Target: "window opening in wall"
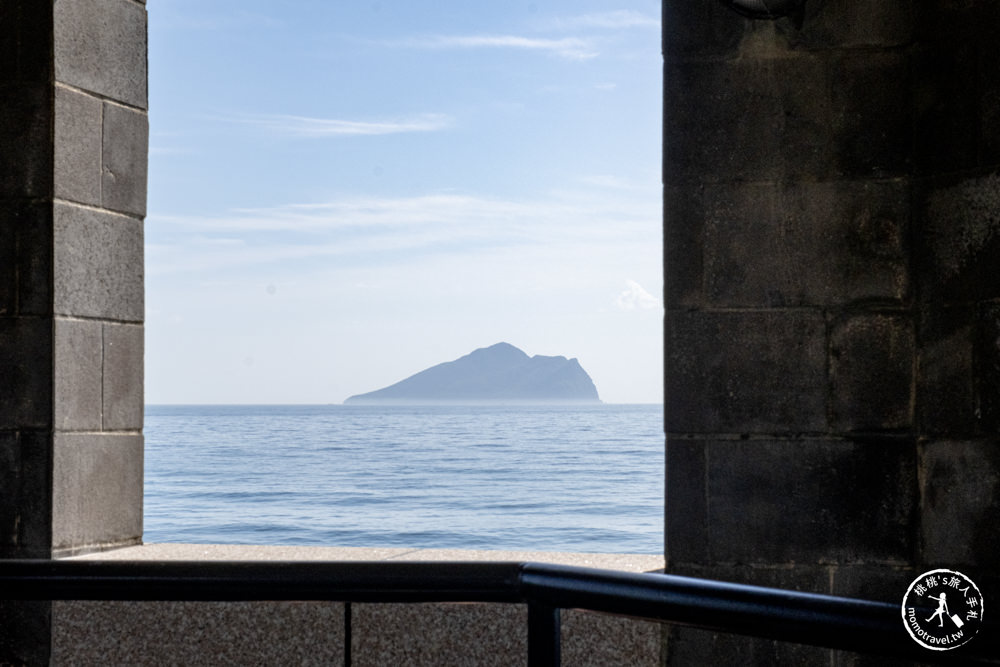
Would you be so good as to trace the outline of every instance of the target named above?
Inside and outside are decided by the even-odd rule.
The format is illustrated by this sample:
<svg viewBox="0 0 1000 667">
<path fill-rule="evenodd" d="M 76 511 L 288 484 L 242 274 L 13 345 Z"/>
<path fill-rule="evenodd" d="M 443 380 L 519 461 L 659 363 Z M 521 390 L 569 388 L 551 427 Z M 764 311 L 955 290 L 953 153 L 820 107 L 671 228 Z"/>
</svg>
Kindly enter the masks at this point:
<svg viewBox="0 0 1000 667">
<path fill-rule="evenodd" d="M 150 85 L 150 184 L 146 239 L 147 304 L 145 540 L 659 553 L 662 549 L 662 364 L 659 2 L 561 1 L 543 3 L 275 2 L 268 0 L 176 1 L 149 5 Z M 573 358 L 592 379 L 603 404 L 524 405 L 510 400 L 469 405 L 343 405 L 344 399 L 391 385 L 427 368 L 485 349 L 491 354 L 469 377 L 501 377 L 518 352 L 524 354 Z"/>
</svg>

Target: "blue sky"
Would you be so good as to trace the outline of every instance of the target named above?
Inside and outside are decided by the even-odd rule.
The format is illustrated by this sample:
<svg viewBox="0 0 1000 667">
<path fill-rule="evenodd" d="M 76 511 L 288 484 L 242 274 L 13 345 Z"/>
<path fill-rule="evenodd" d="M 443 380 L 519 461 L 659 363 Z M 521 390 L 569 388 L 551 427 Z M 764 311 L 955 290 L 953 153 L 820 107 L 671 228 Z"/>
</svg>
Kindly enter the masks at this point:
<svg viewBox="0 0 1000 667">
<path fill-rule="evenodd" d="M 577 357 L 607 402 L 662 402 L 662 303 L 659 5 L 658 1 L 436 2 L 155 0 L 149 10 L 150 132 L 149 202 L 146 229 L 146 400 L 150 403 L 337 403 L 502 340 L 533 354 Z"/>
</svg>

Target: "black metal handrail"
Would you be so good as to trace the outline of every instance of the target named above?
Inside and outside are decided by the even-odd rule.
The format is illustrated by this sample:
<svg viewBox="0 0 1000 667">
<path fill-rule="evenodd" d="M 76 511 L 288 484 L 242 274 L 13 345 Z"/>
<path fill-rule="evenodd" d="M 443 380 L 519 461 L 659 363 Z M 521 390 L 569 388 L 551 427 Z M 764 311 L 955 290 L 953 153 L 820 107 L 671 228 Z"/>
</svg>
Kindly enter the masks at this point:
<svg viewBox="0 0 1000 667">
<path fill-rule="evenodd" d="M 183 600 L 205 601 L 312 600 L 355 602 L 488 602 L 527 603 L 529 665 L 559 664 L 559 608 L 576 608 L 666 622 L 716 631 L 929 662 L 972 664 L 1000 664 L 1000 656 L 991 653 L 993 642 L 976 639 L 953 651 L 928 651 L 916 645 L 905 632 L 899 605 L 662 574 L 630 573 L 540 563 L 482 562 L 126 561 L 0 560 L 0 598 L 14 600 Z M 980 634 L 990 634 L 990 626 L 984 626 Z"/>
</svg>

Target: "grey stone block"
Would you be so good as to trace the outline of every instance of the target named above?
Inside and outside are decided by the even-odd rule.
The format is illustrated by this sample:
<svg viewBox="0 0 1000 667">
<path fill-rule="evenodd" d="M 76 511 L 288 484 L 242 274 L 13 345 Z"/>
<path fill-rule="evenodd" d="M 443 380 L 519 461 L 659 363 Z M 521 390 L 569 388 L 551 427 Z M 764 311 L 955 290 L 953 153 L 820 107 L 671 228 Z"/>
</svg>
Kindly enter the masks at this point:
<svg viewBox="0 0 1000 667">
<path fill-rule="evenodd" d="M 141 108 L 147 108 L 147 60 L 146 11 L 144 7 L 128 0 L 61 0 L 55 3 L 54 18 L 55 80 Z"/>
<path fill-rule="evenodd" d="M 885 177 L 906 175 L 912 163 L 913 125 L 912 85 L 909 59 L 899 52 L 886 51 L 844 55 L 831 66 L 831 103 L 834 110 L 831 121 L 834 161 L 838 174 L 850 177 Z"/>
<path fill-rule="evenodd" d="M 95 549 L 136 544 L 141 541 L 143 496 L 143 444 L 141 435 L 62 433 L 57 432 L 54 437 L 52 467 L 52 546 L 54 555 L 66 555 Z"/>
<path fill-rule="evenodd" d="M 49 470 L 51 435 L 48 431 L 0 431 L 0 558 L 49 558 L 51 551 L 51 508 L 49 500 L 50 479 Z"/>
<path fill-rule="evenodd" d="M 142 326 L 134 325 L 104 324 L 103 344 L 103 400 L 104 430 L 140 430 L 143 425 L 143 398 L 144 330 Z"/>
<path fill-rule="evenodd" d="M 977 318 L 974 377 L 977 389 L 976 415 L 980 434 L 991 435 L 1000 433 L 1000 305 L 988 301 L 980 307 Z"/>
<path fill-rule="evenodd" d="M 50 627 L 51 601 L 0 601 L 0 663 L 7 665 L 50 665 Z"/>
<path fill-rule="evenodd" d="M 58 314 L 104 318 L 137 322 L 142 322 L 144 316 L 143 267 L 143 234 L 141 222 L 127 217 L 66 204 L 56 203 L 55 208 L 54 233 L 54 254 L 55 310 Z"/>
<path fill-rule="evenodd" d="M 705 188 L 690 186 L 669 186 L 664 188 L 664 263 L 666 303 L 668 308 L 695 307 L 704 304 L 703 275 L 703 243 L 706 212 Z"/>
<path fill-rule="evenodd" d="M 830 347 L 831 424 L 834 429 L 841 432 L 909 429 L 913 423 L 912 397 L 914 389 L 915 340 L 912 321 L 908 315 L 884 314 L 854 315 L 838 322 L 832 327 Z"/>
<path fill-rule="evenodd" d="M 51 428 L 53 415 L 52 375 L 53 371 L 53 325 L 51 320 L 32 318 L 5 318 L 0 318 L 0 384 L 0 429 Z"/>
<path fill-rule="evenodd" d="M 876 563 L 838 565 L 832 568 L 832 583 L 831 594 L 838 596 L 900 604 L 907 587 L 921 571 L 912 565 L 897 565 Z"/>
<path fill-rule="evenodd" d="M 147 188 L 148 119 L 147 114 L 105 102 L 103 118 L 103 147 L 102 200 L 105 208 L 141 216 L 145 216 Z"/>
<path fill-rule="evenodd" d="M 777 22 L 776 27 L 793 48 L 816 50 L 856 48 L 891 48 L 905 45 L 914 40 L 918 13 L 915 3 L 911 0 L 888 3 L 877 0 L 825 0 L 821 2 L 806 2 L 803 7 L 803 14 L 800 26 L 789 20 Z"/>
<path fill-rule="evenodd" d="M 794 665 L 798 667 L 829 667 L 831 652 L 827 649 L 797 644 L 786 643 L 740 635 L 716 633 L 689 627 L 671 626 L 667 640 L 667 667 L 688 667 L 694 665 L 726 665 L 746 667 L 772 667 L 776 665 Z"/>
<path fill-rule="evenodd" d="M 1000 534 L 997 530 L 997 518 L 1000 513 L 1000 439 L 993 437 L 974 441 L 955 441 L 941 440 L 925 443 L 920 449 L 922 517 L 922 553 L 921 562 L 955 568 L 969 566 L 995 569 L 996 555 L 1000 550 Z"/>
<path fill-rule="evenodd" d="M 710 548 L 713 559 L 720 562 L 822 564 L 885 561 L 910 562 L 916 549 L 917 476 L 916 453 L 912 443 L 866 443 L 813 439 L 743 440 L 710 441 L 706 447 Z"/>
<path fill-rule="evenodd" d="M 978 432 L 981 415 L 976 393 L 976 363 L 974 351 L 975 327 L 973 313 L 970 308 L 941 308 L 925 310 L 919 324 L 918 338 L 919 346 L 916 404 L 920 432 L 925 435 L 949 434 L 953 437 L 968 437 Z"/>
<path fill-rule="evenodd" d="M 161 665 L 344 665 L 344 607 L 343 603 L 270 601 L 252 602 L 163 602 L 61 601 L 52 604 L 52 664 Z"/>
<path fill-rule="evenodd" d="M 668 310 L 665 317 L 666 393 L 665 417 L 668 433 L 794 433 L 826 430 L 826 325 L 821 311 L 798 309 L 776 311 L 698 312 Z"/>
<path fill-rule="evenodd" d="M 986 165 L 995 165 L 1000 163 L 1000 77 L 996 76 L 991 64 L 1000 61 L 1000 46 L 994 38 L 979 44 L 979 69 L 980 79 L 977 87 L 980 92 L 979 117 L 979 131 L 980 163 Z"/>
<path fill-rule="evenodd" d="M 55 87 L 55 102 L 54 191 L 56 197 L 99 206 L 101 202 L 101 103 L 98 99 L 66 88 Z"/>
<path fill-rule="evenodd" d="M 686 57 L 723 56 L 734 56 L 737 52 L 748 23 L 744 18 L 725 8 L 720 3 L 704 2 L 700 0 L 675 0 L 662 3 L 663 49 L 666 57 L 672 59 Z"/>
<path fill-rule="evenodd" d="M 876 182 L 804 183 L 791 186 L 759 184 L 707 186 L 705 192 L 704 280 L 708 303 L 715 307 L 840 306 L 856 301 L 879 299 L 903 302 L 909 290 L 907 251 L 904 244 L 909 228 L 909 188 L 905 181 Z"/>
<path fill-rule="evenodd" d="M 51 196 L 53 183 L 52 127 L 53 106 L 53 91 L 51 83 L 30 83 L 15 85 L 0 82 L 0 198 L 43 198 Z"/>
<path fill-rule="evenodd" d="M 664 98 L 664 183 L 677 185 L 693 181 L 722 182 L 738 180 L 759 182 L 786 179 L 824 179 L 832 173 L 830 133 L 831 113 L 828 74 L 825 62 L 821 59 L 761 57 L 726 61 L 668 62 L 665 69 Z"/>
<path fill-rule="evenodd" d="M 1000 273 L 996 269 L 996 259 L 1000 254 L 1000 174 L 970 176 L 928 183 L 917 203 L 919 225 L 915 236 L 918 253 L 914 267 L 920 286 L 921 301 L 931 307 L 941 303 L 955 305 L 1000 297 Z"/>
<path fill-rule="evenodd" d="M 50 203 L 31 201 L 8 201 L 0 204 L 0 317 L 22 315 L 49 316 L 52 310 L 52 208 Z"/>
<path fill-rule="evenodd" d="M 55 428 L 59 430 L 96 431 L 102 429 L 102 326 L 100 322 L 72 320 L 56 318 L 54 323 L 55 339 L 55 373 L 54 377 L 55 405 Z"/>
<path fill-rule="evenodd" d="M 912 69 L 919 73 L 919 94 L 914 99 L 914 162 L 917 170 L 926 174 L 937 174 L 976 168 L 980 147 L 980 95 L 969 93 L 978 89 L 978 73 L 976 69 L 976 45 L 972 40 L 962 44 L 950 44 L 939 49 L 929 45 L 916 52 Z"/>
<path fill-rule="evenodd" d="M 11 1 L 0 2 L 0 25 L 3 29 L 0 39 L 0 81 L 9 82 L 23 82 L 50 83 L 52 71 L 52 25 L 53 5 L 49 3 L 40 3 L 27 0 Z M 8 102 L 8 98 L 0 97 L 4 102 Z"/>
<path fill-rule="evenodd" d="M 666 468 L 665 499 L 665 556 L 668 571 L 674 572 L 679 563 L 706 563 L 710 561 L 708 538 L 708 499 L 706 481 L 705 442 L 701 440 L 690 440 L 670 437 L 667 442 L 665 462 Z"/>
</svg>

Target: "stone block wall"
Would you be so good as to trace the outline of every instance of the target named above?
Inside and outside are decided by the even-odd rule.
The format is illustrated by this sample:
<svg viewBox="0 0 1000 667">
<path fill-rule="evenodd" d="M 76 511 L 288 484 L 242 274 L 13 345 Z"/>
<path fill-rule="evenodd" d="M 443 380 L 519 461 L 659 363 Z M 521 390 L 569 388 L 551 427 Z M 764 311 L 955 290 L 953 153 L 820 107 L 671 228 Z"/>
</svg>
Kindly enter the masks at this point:
<svg viewBox="0 0 1000 667">
<path fill-rule="evenodd" d="M 0 0 L 0 558 L 62 555 L 138 543 L 142 532 L 143 300 L 143 219 L 145 215 L 148 130 L 146 76 L 146 8 L 137 0 Z M 47 610 L 23 604 L 15 612 L 10 605 L 0 608 L 0 660 L 39 662 L 41 654 L 26 659 L 13 644 L 47 627 Z M 20 642 L 33 650 L 48 643 Z"/>
<path fill-rule="evenodd" d="M 714 1 L 670 0 L 664 3 L 664 136 L 667 448 L 666 555 L 670 572 L 898 602 L 916 570 L 956 567 L 989 588 L 998 581 L 996 520 L 1000 509 L 999 337 L 997 328 L 1000 244 L 1000 134 L 995 29 L 1000 11 L 993 1 L 886 2 L 881 0 L 805 0 L 802 15 L 773 21 L 749 21 Z M 671 664 L 700 653 L 770 665 L 777 649 L 772 643 L 674 631 Z M 829 665 L 828 653 L 815 651 L 788 660 Z"/>
<path fill-rule="evenodd" d="M 143 219 L 145 214 L 148 129 L 146 106 L 146 12 L 143 4 L 132 0 L 59 0 L 50 4 L 6 0 L 0 4 L 4 29 L 0 49 L 4 70 L 0 131 L 0 258 L 0 423 L 5 501 L 0 527 L 0 555 L 11 556 L 46 556 L 138 542 L 141 535 L 143 372 Z"/>
</svg>

